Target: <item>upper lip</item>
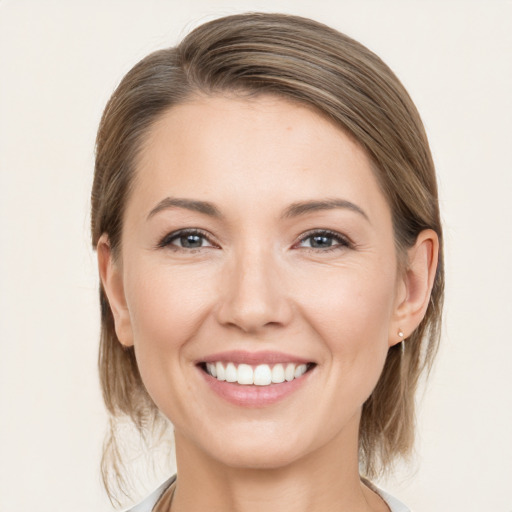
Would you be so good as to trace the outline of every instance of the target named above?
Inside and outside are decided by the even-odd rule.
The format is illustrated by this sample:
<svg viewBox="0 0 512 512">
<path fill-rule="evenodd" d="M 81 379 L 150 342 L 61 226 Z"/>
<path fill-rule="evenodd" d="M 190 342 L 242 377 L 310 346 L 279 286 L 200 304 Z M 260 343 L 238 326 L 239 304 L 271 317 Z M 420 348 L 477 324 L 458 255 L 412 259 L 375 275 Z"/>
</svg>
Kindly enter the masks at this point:
<svg viewBox="0 0 512 512">
<path fill-rule="evenodd" d="M 293 355 L 281 352 L 271 351 L 267 351 L 251 352 L 239 350 L 234 350 L 215 353 L 207 356 L 197 361 L 198 364 L 202 363 L 227 362 L 232 362 L 236 364 L 247 364 L 251 365 L 258 364 L 269 364 L 288 363 L 305 364 L 310 363 L 313 361 Z"/>
</svg>

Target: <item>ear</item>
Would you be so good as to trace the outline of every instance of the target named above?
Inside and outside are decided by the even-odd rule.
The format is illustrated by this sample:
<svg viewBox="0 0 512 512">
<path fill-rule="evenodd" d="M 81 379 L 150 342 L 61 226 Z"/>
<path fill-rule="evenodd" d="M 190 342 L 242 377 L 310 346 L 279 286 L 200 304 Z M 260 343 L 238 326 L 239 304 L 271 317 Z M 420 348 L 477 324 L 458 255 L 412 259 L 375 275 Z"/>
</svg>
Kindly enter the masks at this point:
<svg viewBox="0 0 512 512">
<path fill-rule="evenodd" d="M 408 249 L 406 267 L 399 279 L 397 302 L 395 309 L 393 321 L 390 325 L 389 340 L 389 346 L 395 345 L 409 336 L 420 323 L 426 313 L 435 276 L 438 262 L 439 242 L 437 234 L 431 228 L 420 232 L 414 246 Z M 399 336 L 400 330 L 404 336 Z"/>
<path fill-rule="evenodd" d="M 121 344 L 127 347 L 133 346 L 133 335 L 130 316 L 125 297 L 122 270 L 120 263 L 115 260 L 113 256 L 107 234 L 103 234 L 100 238 L 97 245 L 97 253 L 99 272 L 102 285 L 107 298 L 114 318 L 116 335 Z"/>
</svg>

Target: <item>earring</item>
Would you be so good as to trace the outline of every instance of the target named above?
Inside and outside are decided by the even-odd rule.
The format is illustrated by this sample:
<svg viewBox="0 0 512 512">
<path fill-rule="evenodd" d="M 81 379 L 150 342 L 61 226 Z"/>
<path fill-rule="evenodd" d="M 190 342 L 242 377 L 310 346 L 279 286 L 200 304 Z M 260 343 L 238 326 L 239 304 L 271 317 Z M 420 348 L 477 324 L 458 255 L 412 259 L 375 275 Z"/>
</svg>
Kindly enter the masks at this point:
<svg viewBox="0 0 512 512">
<path fill-rule="evenodd" d="M 405 351 L 404 334 L 402 330 L 401 329 L 398 331 L 398 335 L 401 340 L 401 349 L 402 355 L 403 355 Z"/>
</svg>

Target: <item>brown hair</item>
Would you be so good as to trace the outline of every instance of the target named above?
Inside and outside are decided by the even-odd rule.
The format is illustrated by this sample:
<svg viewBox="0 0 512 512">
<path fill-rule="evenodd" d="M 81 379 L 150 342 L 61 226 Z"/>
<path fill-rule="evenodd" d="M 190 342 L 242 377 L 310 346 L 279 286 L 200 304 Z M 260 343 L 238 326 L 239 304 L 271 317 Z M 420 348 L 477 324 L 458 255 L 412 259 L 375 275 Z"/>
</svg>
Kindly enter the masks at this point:
<svg viewBox="0 0 512 512">
<path fill-rule="evenodd" d="M 146 57 L 128 72 L 107 104 L 98 132 L 95 173 L 92 194 L 92 241 L 95 248 L 102 233 L 107 233 L 114 255 L 118 254 L 124 212 L 135 170 L 136 157 L 149 127 L 170 108 L 198 93 L 206 95 L 227 92 L 245 94 L 273 94 L 311 106 L 353 137 L 371 158 L 376 176 L 391 208 L 398 254 L 403 256 L 405 248 L 412 246 L 421 230 L 432 228 L 440 239 L 439 262 L 430 301 L 424 319 L 403 345 L 390 348 L 382 375 L 373 393 L 364 405 L 360 427 L 360 450 L 361 470 L 366 476 L 374 477 L 385 469 L 399 456 L 405 456 L 411 451 L 414 435 L 414 397 L 420 375 L 431 367 L 439 341 L 444 282 L 442 254 L 442 236 L 435 171 L 425 131 L 415 106 L 397 77 L 377 56 L 361 44 L 329 27 L 308 19 L 282 14 L 251 13 L 226 17 L 209 22 L 195 29 L 176 47 L 158 51 Z M 116 338 L 112 314 L 104 292 L 100 290 L 102 325 L 99 364 L 104 401 L 112 419 L 128 415 L 142 433 L 155 424 L 158 413 L 141 380 L 133 349 L 123 347 Z M 119 477 L 115 432 L 113 428 L 103 460 L 104 472 L 110 466 Z"/>
</svg>

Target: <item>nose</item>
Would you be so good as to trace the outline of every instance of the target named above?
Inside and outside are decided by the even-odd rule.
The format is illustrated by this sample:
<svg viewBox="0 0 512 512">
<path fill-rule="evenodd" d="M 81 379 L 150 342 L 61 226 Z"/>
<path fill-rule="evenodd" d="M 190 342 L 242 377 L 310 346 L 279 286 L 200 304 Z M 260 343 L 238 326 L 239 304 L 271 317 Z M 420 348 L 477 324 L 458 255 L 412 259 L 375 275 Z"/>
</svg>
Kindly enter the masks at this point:
<svg viewBox="0 0 512 512">
<path fill-rule="evenodd" d="M 218 307 L 218 321 L 225 326 L 235 327 L 246 333 L 259 333 L 265 329 L 287 325 L 291 321 L 293 311 L 282 269 L 280 269 L 275 256 L 269 251 L 253 247 L 234 256 L 232 264 L 228 265 L 221 284 L 223 290 L 221 302 Z"/>
</svg>

